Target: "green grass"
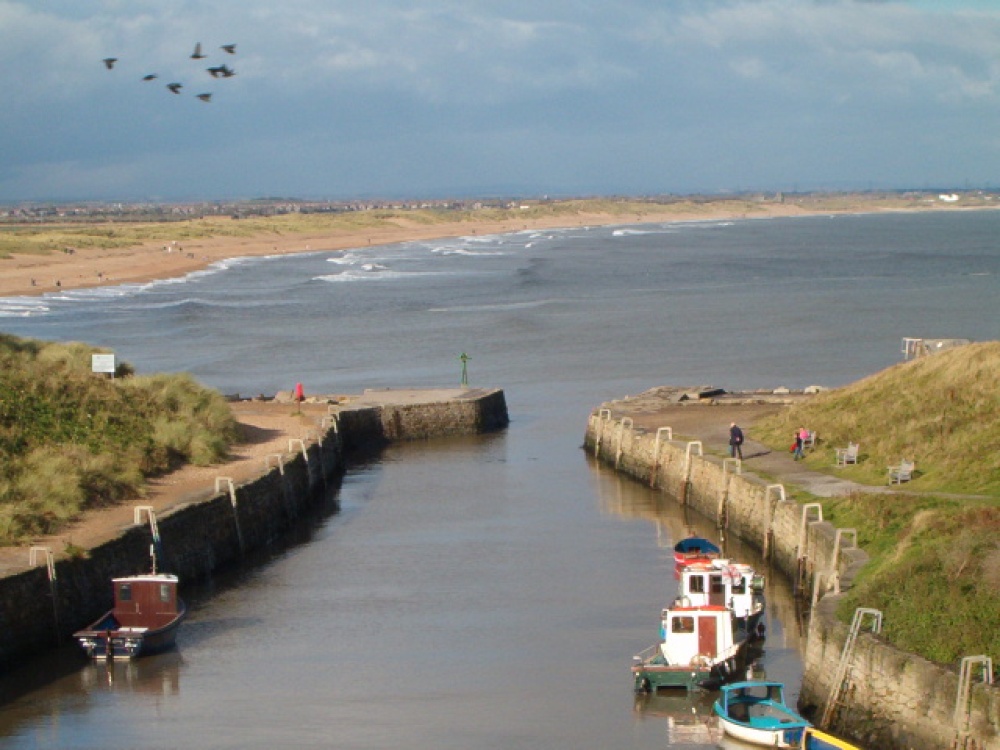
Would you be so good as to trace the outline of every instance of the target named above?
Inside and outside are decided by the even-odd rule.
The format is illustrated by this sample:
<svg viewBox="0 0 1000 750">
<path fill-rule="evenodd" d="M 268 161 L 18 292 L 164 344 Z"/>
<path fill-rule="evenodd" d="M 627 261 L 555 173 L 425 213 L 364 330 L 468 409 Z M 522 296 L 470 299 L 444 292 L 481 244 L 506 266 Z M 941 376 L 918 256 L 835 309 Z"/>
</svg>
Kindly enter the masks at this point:
<svg viewBox="0 0 1000 750">
<path fill-rule="evenodd" d="M 91 373 L 91 354 L 101 351 L 78 343 L 60 344 L 41 342 L 0 334 L 0 485 L 0 543 L 15 543 L 29 536 L 54 532 L 85 510 L 141 496 L 145 479 L 185 463 L 212 464 L 224 458 L 235 435 L 235 421 L 222 395 L 203 388 L 186 375 L 132 376 L 130 367 L 122 364 L 114 380 Z"/>
<path fill-rule="evenodd" d="M 1000 342 L 986 342 L 961 347 L 938 354 L 902 363 L 846 387 L 828 391 L 754 426 L 754 437 L 777 449 L 787 449 L 795 428 L 802 425 L 819 433 L 818 447 L 805 458 L 808 468 L 827 471 L 867 484 L 882 485 L 887 484 L 887 467 L 905 458 L 916 462 L 915 478 L 907 487 L 912 490 L 1000 496 Z M 849 441 L 860 444 L 860 463 L 834 469 L 836 447 L 846 447 Z"/>
<path fill-rule="evenodd" d="M 858 606 L 880 609 L 884 614 L 883 633 L 890 642 L 938 663 L 955 664 L 964 656 L 987 654 L 996 659 L 1000 654 L 1000 546 L 1000 508 L 989 501 L 910 496 L 863 494 L 824 501 L 824 517 L 839 527 L 858 529 L 859 543 L 872 557 L 840 604 L 838 616 L 847 623 Z"/>
<path fill-rule="evenodd" d="M 898 647 L 940 663 L 955 663 L 965 656 L 984 654 L 1000 659 L 1000 385 L 1000 341 L 965 346 L 897 365 L 846 387 L 827 392 L 754 424 L 754 437 L 776 450 L 787 450 L 793 430 L 800 425 L 817 431 L 821 442 L 805 462 L 811 469 L 833 473 L 870 485 L 886 485 L 886 467 L 904 457 L 916 461 L 915 479 L 892 493 L 860 492 L 847 497 L 807 499 L 822 502 L 825 519 L 840 528 L 857 528 L 859 544 L 872 558 L 846 595 L 837 614 L 847 622 L 856 607 L 871 607 L 884 612 L 883 635 Z M 849 440 L 861 444 L 859 465 L 834 468 L 834 448 L 846 446 Z"/>
</svg>

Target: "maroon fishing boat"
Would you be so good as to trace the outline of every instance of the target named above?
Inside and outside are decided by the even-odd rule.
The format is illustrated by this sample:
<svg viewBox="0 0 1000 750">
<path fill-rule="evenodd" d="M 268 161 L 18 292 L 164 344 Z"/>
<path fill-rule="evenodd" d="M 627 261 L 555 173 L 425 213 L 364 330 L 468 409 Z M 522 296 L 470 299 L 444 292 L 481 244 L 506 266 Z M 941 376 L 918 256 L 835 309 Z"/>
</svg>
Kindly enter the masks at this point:
<svg viewBox="0 0 1000 750">
<path fill-rule="evenodd" d="M 97 659 L 132 659 L 142 655 L 165 650 L 174 646 L 178 627 L 186 614 L 186 606 L 177 594 L 178 579 L 175 575 L 154 573 L 113 579 L 114 607 L 85 629 L 77 631 L 74 635 L 89 657 Z"/>
</svg>

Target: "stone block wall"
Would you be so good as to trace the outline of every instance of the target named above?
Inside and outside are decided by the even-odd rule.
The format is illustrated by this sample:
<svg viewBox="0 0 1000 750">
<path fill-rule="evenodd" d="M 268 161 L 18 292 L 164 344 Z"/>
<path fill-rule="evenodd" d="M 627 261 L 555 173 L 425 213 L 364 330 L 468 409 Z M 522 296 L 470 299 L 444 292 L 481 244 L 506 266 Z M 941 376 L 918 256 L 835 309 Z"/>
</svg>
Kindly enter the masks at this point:
<svg viewBox="0 0 1000 750">
<path fill-rule="evenodd" d="M 663 491 L 726 527 L 729 532 L 759 550 L 794 582 L 804 597 L 822 596 L 810 619 L 800 703 L 803 712 L 822 716 L 850 628 L 835 617 L 838 590 L 846 590 L 868 558 L 855 544 L 850 530 L 838 530 L 804 505 L 781 495 L 771 482 L 749 473 L 736 474 L 722 457 L 698 454 L 697 447 L 661 436 L 658 446 L 654 434 L 630 427 L 628 418 L 615 420 L 605 412 L 591 414 L 584 438 L 584 449 L 619 471 Z M 954 718 L 958 688 L 958 672 L 899 650 L 871 635 L 862 634 L 856 643 L 849 689 L 830 729 L 863 741 L 866 747 L 888 750 L 941 750 L 954 747 L 966 750 L 1000 750 L 1000 687 L 983 684 L 975 686 L 967 725 L 956 726 Z"/>
<path fill-rule="evenodd" d="M 218 494 L 210 487 L 205 500 L 182 505 L 157 518 L 161 552 L 158 569 L 176 574 L 182 582 L 202 579 L 222 568 L 240 561 L 247 552 L 264 547 L 285 532 L 332 489 L 356 452 L 382 447 L 389 441 L 477 433 L 505 426 L 508 421 L 503 390 L 474 392 L 457 402 L 448 399 L 404 406 L 344 408 L 314 438 L 305 442 L 305 451 L 293 441 L 293 451 L 281 455 L 255 479 L 234 487 L 235 504 L 226 485 Z M 148 523 L 125 528 L 113 539 L 88 551 L 85 556 L 56 560 L 54 581 L 49 581 L 44 566 L 0 578 L 0 666 L 6 666 L 50 648 L 99 617 L 112 606 L 111 578 L 149 571 L 152 536 Z"/>
</svg>

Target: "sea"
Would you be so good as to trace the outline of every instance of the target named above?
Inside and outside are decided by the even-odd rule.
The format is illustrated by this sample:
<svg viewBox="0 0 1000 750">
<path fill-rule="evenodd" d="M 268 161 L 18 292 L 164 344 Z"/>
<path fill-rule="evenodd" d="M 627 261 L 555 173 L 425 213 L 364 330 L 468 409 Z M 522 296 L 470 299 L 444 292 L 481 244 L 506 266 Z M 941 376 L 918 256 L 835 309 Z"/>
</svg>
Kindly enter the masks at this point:
<svg viewBox="0 0 1000 750">
<path fill-rule="evenodd" d="M 715 748 L 719 740 L 709 694 L 635 696 L 630 673 L 632 656 L 658 639 L 659 612 L 675 593 L 670 546 L 686 533 L 716 534 L 711 525 L 668 498 L 590 461 L 581 447 L 589 413 L 601 403 L 663 385 L 710 385 L 731 390 L 841 386 L 902 361 L 903 338 L 997 339 L 1000 330 L 1000 211 L 940 211 L 573 227 L 230 260 L 183 278 L 0 300 L 0 331 L 30 338 L 82 341 L 107 348 L 140 372 L 182 371 L 227 394 L 270 395 L 302 383 L 307 395 L 359 393 L 366 389 L 458 386 L 465 371 L 469 386 L 503 388 L 512 420 L 508 430 L 492 435 L 395 445 L 355 466 L 323 509 L 292 538 L 252 564 L 181 592 L 192 607 L 175 651 L 126 665 L 88 664 L 70 643 L 0 678 L 0 740 L 5 748 L 458 748 Z M 768 571 L 768 634 L 753 673 L 781 680 L 797 696 L 805 618 L 781 574 Z M 753 550 L 727 539 L 727 555 L 761 565 Z"/>
</svg>

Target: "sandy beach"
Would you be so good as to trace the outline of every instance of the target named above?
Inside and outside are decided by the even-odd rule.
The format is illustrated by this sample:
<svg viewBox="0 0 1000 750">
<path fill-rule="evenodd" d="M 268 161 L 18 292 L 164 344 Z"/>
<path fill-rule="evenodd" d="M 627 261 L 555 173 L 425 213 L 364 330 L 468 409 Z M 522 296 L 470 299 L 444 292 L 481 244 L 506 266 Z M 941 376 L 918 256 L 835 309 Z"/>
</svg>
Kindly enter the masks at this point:
<svg viewBox="0 0 1000 750">
<path fill-rule="evenodd" d="M 642 214 L 598 213 L 557 214 L 543 217 L 515 217 L 505 221 L 461 221 L 427 224 L 397 218 L 389 225 L 374 229 L 338 229 L 325 233 L 288 233 L 264 232 L 252 237 L 221 236 L 178 243 L 151 242 L 134 247 L 114 248 L 79 248 L 72 253 L 18 254 L 0 260 L 0 296 L 34 296 L 68 290 L 182 277 L 217 262 L 233 258 L 321 251 L 334 251 L 410 241 L 566 227 L 645 223 L 801 216 L 835 212 L 792 203 L 766 202 L 750 204 L 751 213 L 734 200 L 699 204 L 696 210 L 682 210 L 666 205 L 648 204 Z M 859 203 L 851 213 L 885 210 L 874 204 Z"/>
</svg>

